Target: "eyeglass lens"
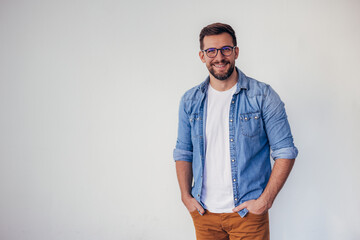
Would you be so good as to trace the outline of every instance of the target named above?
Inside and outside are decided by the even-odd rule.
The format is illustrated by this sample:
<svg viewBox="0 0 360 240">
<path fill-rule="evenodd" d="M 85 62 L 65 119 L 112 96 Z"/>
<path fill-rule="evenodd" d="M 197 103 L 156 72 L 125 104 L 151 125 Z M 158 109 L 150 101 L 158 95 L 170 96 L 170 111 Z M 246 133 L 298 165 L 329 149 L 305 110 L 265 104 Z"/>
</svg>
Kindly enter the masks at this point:
<svg viewBox="0 0 360 240">
<path fill-rule="evenodd" d="M 218 52 L 219 49 L 224 56 L 228 56 L 232 54 L 233 48 L 231 47 L 224 47 L 220 49 L 211 48 L 206 50 L 206 53 L 208 57 L 212 58 L 216 56 L 217 56 Z"/>
</svg>

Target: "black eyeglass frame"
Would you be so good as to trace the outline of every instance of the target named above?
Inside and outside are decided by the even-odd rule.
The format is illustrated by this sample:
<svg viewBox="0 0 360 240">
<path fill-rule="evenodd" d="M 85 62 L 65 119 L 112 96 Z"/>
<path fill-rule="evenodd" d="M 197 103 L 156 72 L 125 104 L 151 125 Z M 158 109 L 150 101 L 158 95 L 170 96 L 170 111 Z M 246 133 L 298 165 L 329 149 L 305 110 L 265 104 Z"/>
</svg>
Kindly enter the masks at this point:
<svg viewBox="0 0 360 240">
<path fill-rule="evenodd" d="M 218 55 L 219 49 L 221 53 L 224 56 L 231 56 L 234 50 L 237 46 L 225 46 L 223 47 L 218 49 L 216 48 L 209 48 L 204 50 L 200 50 L 203 52 L 210 58 L 214 58 Z M 212 57 L 208 56 L 208 52 L 207 51 L 211 49 L 212 50 L 216 50 L 216 52 L 215 56 Z M 230 54 L 228 55 L 226 55 L 223 53 L 224 49 L 225 48 L 232 48 L 232 50 Z"/>
</svg>

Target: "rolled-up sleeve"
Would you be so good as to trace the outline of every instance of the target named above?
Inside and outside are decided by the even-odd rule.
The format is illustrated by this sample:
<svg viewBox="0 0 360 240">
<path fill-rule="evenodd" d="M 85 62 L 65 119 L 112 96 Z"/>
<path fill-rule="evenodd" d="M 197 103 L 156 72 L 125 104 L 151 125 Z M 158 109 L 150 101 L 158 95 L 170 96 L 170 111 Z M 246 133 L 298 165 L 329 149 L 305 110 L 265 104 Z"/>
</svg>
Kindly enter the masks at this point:
<svg viewBox="0 0 360 240">
<path fill-rule="evenodd" d="M 173 157 L 175 161 L 185 161 L 192 162 L 193 158 L 193 147 L 191 139 L 191 127 L 188 115 L 185 108 L 185 104 L 184 95 L 181 99 L 179 109 L 178 133 L 177 139 L 176 146 L 173 152 Z"/>
<path fill-rule="evenodd" d="M 295 159 L 298 154 L 298 150 L 295 146 L 293 142 L 293 138 L 290 127 L 287 117 L 284 104 L 281 100 L 278 94 L 268 85 L 267 87 L 265 96 L 263 104 L 263 119 L 266 132 L 268 137 L 271 150 L 272 150 L 271 157 L 275 160 L 279 158 L 288 159 Z"/>
</svg>

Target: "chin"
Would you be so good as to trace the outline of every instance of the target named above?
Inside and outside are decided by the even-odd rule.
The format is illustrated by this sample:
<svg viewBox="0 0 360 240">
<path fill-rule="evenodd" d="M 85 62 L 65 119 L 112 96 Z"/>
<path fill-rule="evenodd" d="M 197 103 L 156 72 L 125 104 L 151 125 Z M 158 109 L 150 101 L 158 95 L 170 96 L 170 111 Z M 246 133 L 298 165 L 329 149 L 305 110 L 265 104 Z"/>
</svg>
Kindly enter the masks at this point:
<svg viewBox="0 0 360 240">
<path fill-rule="evenodd" d="M 223 81 L 228 79 L 230 77 L 228 76 L 222 76 L 214 75 L 214 77 L 218 80 Z"/>
<path fill-rule="evenodd" d="M 234 70 L 228 69 L 222 74 L 217 74 L 214 68 L 212 68 L 210 72 L 217 80 L 223 81 L 228 79 L 232 74 Z"/>
</svg>

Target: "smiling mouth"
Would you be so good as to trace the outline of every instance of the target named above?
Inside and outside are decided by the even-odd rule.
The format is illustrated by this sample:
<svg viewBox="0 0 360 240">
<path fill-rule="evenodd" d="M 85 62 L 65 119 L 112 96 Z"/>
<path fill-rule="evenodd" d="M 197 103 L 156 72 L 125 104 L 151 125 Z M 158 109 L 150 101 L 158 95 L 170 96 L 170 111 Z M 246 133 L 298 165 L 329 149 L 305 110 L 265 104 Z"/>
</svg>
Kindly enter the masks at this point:
<svg viewBox="0 0 360 240">
<path fill-rule="evenodd" d="M 212 65 L 216 67 L 215 68 L 221 69 L 225 68 L 225 66 L 229 63 L 224 63 L 222 64 L 214 64 Z"/>
</svg>

